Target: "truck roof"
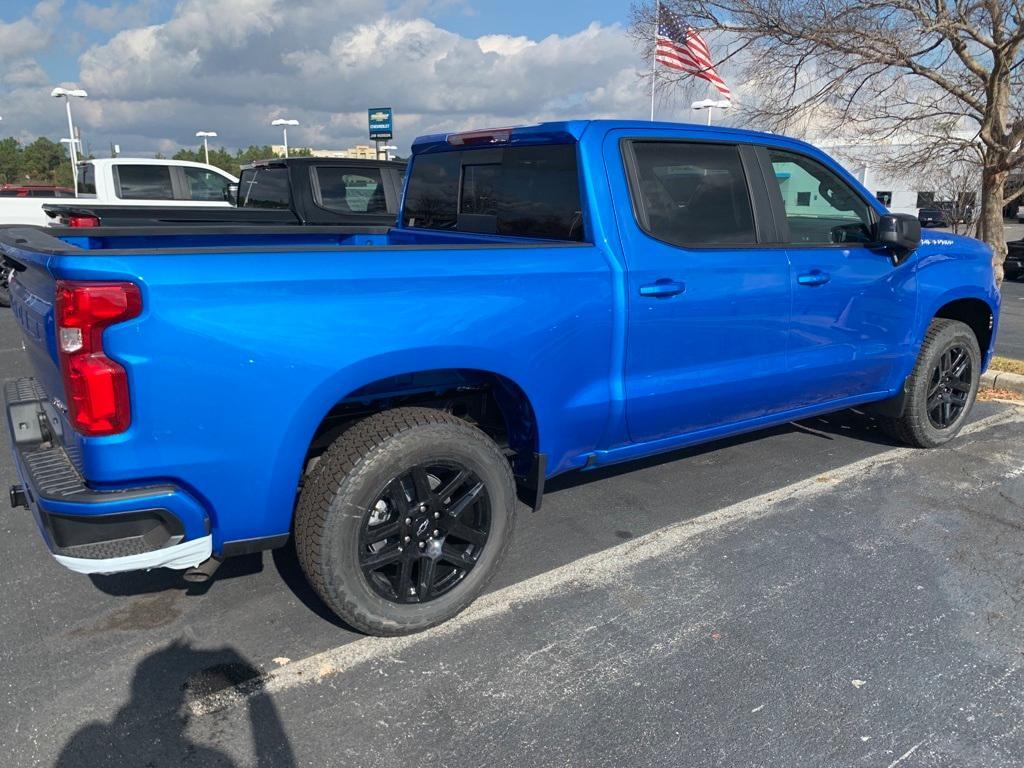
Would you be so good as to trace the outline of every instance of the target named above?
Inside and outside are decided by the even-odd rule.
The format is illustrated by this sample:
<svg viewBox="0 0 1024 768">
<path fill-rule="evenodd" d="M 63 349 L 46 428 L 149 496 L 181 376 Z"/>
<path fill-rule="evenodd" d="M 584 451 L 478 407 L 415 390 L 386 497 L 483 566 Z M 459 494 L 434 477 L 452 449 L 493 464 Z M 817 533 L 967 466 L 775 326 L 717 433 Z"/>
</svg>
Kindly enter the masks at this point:
<svg viewBox="0 0 1024 768">
<path fill-rule="evenodd" d="M 413 154 L 484 145 L 562 143 L 579 141 L 588 130 L 598 129 L 604 132 L 619 130 L 684 129 L 695 136 L 720 139 L 727 137 L 746 142 L 765 140 L 777 142 L 781 139 L 795 146 L 814 148 L 805 142 L 771 133 L 729 127 L 658 121 L 597 119 L 547 122 L 538 124 L 485 129 L 453 133 L 424 135 L 414 141 L 412 147 Z"/>
<path fill-rule="evenodd" d="M 407 164 L 405 160 L 383 160 L 352 158 L 326 157 L 304 157 L 276 158 L 257 160 L 242 166 L 241 170 L 246 170 L 259 167 L 267 167 L 274 166 L 278 167 L 310 165 L 335 165 L 377 167 L 392 167 L 404 170 Z"/>
<path fill-rule="evenodd" d="M 232 175 L 215 166 L 191 161 L 160 158 L 148 158 L 119 157 L 115 158 L 100 158 L 80 161 L 80 164 L 89 163 L 101 167 L 128 164 L 135 165 L 151 165 L 185 167 L 192 167 L 213 170 L 225 175 Z"/>
</svg>

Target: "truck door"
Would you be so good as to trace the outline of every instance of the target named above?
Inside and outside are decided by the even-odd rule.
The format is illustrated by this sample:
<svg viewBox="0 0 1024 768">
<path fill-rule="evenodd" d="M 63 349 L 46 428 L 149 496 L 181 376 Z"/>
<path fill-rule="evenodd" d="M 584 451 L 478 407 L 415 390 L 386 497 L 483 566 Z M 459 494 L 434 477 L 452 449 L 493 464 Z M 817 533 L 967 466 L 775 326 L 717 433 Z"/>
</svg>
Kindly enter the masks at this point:
<svg viewBox="0 0 1024 768">
<path fill-rule="evenodd" d="M 628 327 L 624 366 L 626 413 L 630 439 L 643 442 L 749 421 L 786 409 L 786 354 L 791 292 L 786 251 L 775 240 L 775 228 L 767 202 L 763 174 L 754 149 L 726 141 L 671 139 L 662 134 L 624 136 L 606 148 L 626 266 Z M 624 166 L 621 190 L 616 191 L 619 165 Z M 611 163 L 611 151 L 621 152 L 621 162 Z"/>
<path fill-rule="evenodd" d="M 779 231 L 786 243 L 792 270 L 793 309 L 789 351 L 794 406 L 808 406 L 886 391 L 900 384 L 894 378 L 913 354 L 912 334 L 917 296 L 913 258 L 897 266 L 890 251 L 874 242 L 875 210 L 862 195 L 823 162 L 803 154 L 772 148 L 760 149 L 765 175 L 775 179 L 768 191 L 780 213 Z"/>
</svg>

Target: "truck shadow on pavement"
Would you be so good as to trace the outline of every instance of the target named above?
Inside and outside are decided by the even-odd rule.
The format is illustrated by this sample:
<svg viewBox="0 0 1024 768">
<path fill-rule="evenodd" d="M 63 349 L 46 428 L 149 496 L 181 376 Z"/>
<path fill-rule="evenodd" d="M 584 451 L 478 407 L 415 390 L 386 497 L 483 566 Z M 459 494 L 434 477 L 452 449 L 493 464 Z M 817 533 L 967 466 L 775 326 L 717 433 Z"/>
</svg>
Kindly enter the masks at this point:
<svg viewBox="0 0 1024 768">
<path fill-rule="evenodd" d="M 131 687 L 131 696 L 110 721 L 97 721 L 83 726 L 65 743 L 55 768 L 123 768 L 127 766 L 166 767 L 237 768 L 242 764 L 216 745 L 196 742 L 186 731 L 195 733 L 204 729 L 196 726 L 188 704 L 243 683 L 258 684 L 264 675 L 233 649 L 201 650 L 177 641 L 146 656 L 136 667 Z M 257 693 L 247 699 L 251 746 L 256 768 L 296 768 L 296 760 L 275 705 L 266 693 Z M 212 723 L 213 741 L 222 734 L 238 750 L 240 738 L 236 731 Z M 242 741 L 242 754 L 249 754 Z"/>
<path fill-rule="evenodd" d="M 205 582 L 199 583 L 186 582 L 182 576 L 182 572 L 168 569 L 158 569 L 142 572 L 137 571 L 106 575 L 100 574 L 89 575 L 89 579 L 98 590 L 112 596 L 133 596 L 175 590 L 183 591 L 189 595 L 205 595 L 217 581 L 253 575 L 263 571 L 263 561 L 261 552 L 249 555 L 239 556 L 226 559 L 212 578 Z"/>
</svg>

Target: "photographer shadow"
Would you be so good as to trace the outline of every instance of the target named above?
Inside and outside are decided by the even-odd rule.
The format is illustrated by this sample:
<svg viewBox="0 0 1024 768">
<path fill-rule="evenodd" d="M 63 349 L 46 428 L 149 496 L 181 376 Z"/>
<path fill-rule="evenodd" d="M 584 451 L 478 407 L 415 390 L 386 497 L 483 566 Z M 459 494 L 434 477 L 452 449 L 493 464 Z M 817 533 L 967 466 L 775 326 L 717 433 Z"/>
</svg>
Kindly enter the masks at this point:
<svg viewBox="0 0 1024 768">
<path fill-rule="evenodd" d="M 168 767 L 241 768 L 241 764 L 226 752 L 214 746 L 194 742 L 186 733 L 190 720 L 196 716 L 189 706 L 190 702 L 208 697 L 232 686 L 259 680 L 263 674 L 232 648 L 213 650 L 196 650 L 186 643 L 175 642 L 144 657 L 137 666 L 132 683 L 130 700 L 120 708 L 111 721 L 97 721 L 83 726 L 65 743 L 55 768 L 123 768 L 127 766 Z M 267 694 L 257 691 L 237 706 L 246 706 L 256 768 L 296 768 L 295 757 L 274 704 Z"/>
</svg>

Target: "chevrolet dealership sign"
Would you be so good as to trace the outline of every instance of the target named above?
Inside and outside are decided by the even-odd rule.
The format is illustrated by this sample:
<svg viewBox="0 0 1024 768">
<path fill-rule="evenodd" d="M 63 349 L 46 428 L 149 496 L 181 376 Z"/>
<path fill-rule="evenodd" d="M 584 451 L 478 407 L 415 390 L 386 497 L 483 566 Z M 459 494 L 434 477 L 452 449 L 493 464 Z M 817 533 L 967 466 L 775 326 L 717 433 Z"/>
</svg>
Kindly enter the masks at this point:
<svg viewBox="0 0 1024 768">
<path fill-rule="evenodd" d="M 383 140 L 385 141 L 393 139 L 393 115 L 392 108 L 388 107 L 374 108 L 368 110 L 369 126 L 369 138 L 372 140 Z"/>
</svg>

